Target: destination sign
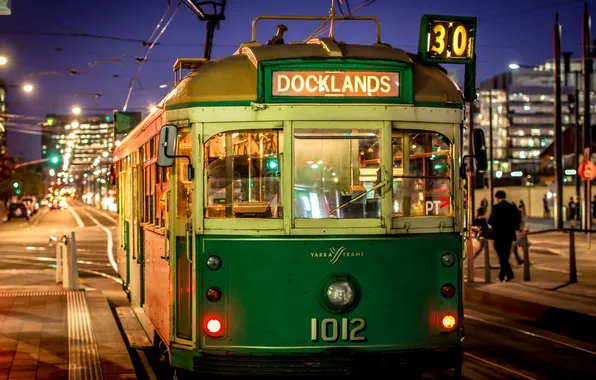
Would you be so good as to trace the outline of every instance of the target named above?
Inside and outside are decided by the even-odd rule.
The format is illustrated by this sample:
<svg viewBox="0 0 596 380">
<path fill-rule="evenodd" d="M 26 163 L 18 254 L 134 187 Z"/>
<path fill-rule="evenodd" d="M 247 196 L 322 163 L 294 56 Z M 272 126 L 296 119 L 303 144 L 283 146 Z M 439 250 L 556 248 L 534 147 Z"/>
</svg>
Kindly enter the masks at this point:
<svg viewBox="0 0 596 380">
<path fill-rule="evenodd" d="M 425 59 L 429 61 L 448 62 L 450 63 L 467 62 L 474 60 L 476 18 L 470 17 L 458 17 L 425 15 L 422 20 L 419 48 L 419 54 Z"/>
<path fill-rule="evenodd" d="M 400 97 L 400 74 L 396 72 L 343 71 L 272 71 L 272 96 L 281 97 L 348 97 L 352 98 L 361 97 Z"/>
</svg>

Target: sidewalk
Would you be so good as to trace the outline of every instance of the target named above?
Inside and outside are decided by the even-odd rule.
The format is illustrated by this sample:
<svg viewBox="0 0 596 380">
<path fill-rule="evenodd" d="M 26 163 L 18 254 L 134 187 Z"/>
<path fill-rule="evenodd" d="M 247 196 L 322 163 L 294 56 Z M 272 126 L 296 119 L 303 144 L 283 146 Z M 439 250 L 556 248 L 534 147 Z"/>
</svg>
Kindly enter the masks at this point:
<svg viewBox="0 0 596 380">
<path fill-rule="evenodd" d="M 8 270 L 0 270 L 0 379 L 63 379 L 76 378 L 92 380 L 97 379 L 135 379 L 136 375 L 128 352 L 106 298 L 101 291 L 89 288 L 78 291 L 67 291 L 55 284 L 55 274 L 53 270 Z"/>
<path fill-rule="evenodd" d="M 588 235 L 584 233 L 575 233 L 577 278 L 578 282 L 569 284 L 569 233 L 553 232 L 529 236 L 530 247 L 529 252 L 531 281 L 523 281 L 523 264 L 519 265 L 513 253 L 510 260 L 515 276 L 513 281 L 504 283 L 498 282 L 499 262 L 491 240 L 489 243 L 491 283 L 485 283 L 484 252 L 475 259 L 474 283 L 466 282 L 464 293 L 465 305 L 473 308 L 490 312 L 504 313 L 516 319 L 549 330 L 572 336 L 580 340 L 596 342 L 596 260 L 596 232 L 591 237 L 591 249 L 588 240 Z M 523 250 L 519 247 L 519 254 L 523 260 Z M 464 262 L 464 273 L 468 263 Z M 479 247 L 476 241 L 475 248 Z"/>
</svg>

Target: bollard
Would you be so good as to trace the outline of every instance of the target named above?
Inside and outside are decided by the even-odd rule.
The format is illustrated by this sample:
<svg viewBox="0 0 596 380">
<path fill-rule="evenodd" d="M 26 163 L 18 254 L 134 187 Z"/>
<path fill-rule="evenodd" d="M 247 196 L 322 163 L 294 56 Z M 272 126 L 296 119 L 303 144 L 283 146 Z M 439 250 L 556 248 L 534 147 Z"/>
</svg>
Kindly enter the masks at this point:
<svg viewBox="0 0 596 380">
<path fill-rule="evenodd" d="M 57 243 L 56 246 L 56 283 L 61 283 L 62 281 L 62 252 L 63 248 L 61 243 Z"/>
<path fill-rule="evenodd" d="M 485 255 L 485 282 L 490 284 L 491 280 L 491 274 L 490 270 L 491 270 L 490 266 L 489 245 L 489 240 L 485 238 L 485 244 L 484 249 Z"/>
<path fill-rule="evenodd" d="M 577 281 L 576 261 L 575 246 L 575 242 L 574 231 L 572 230 L 570 231 L 569 232 L 569 253 L 570 277 L 569 282 L 572 283 L 576 283 Z"/>
<path fill-rule="evenodd" d="M 530 268 L 529 249 L 528 236 L 527 231 L 523 236 L 522 240 L 522 244 L 524 255 L 524 281 L 531 281 Z"/>
<path fill-rule="evenodd" d="M 64 236 L 63 265 L 63 288 L 71 290 L 78 290 L 78 269 L 76 255 L 76 251 L 75 234 L 72 230 L 70 238 L 65 235 Z"/>
</svg>

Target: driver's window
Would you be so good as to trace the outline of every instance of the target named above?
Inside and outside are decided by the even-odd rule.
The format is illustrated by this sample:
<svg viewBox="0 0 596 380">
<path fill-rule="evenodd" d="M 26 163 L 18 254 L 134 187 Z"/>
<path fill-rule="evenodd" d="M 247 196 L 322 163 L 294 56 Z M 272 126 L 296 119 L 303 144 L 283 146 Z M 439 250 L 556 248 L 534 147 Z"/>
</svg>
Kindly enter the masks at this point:
<svg viewBox="0 0 596 380">
<path fill-rule="evenodd" d="M 192 207 L 192 194 L 190 191 L 192 185 L 192 181 L 188 177 L 188 171 L 189 161 L 185 158 L 179 158 L 175 161 L 177 184 L 177 218 L 182 219 L 187 218 Z M 181 156 L 192 157 L 192 135 L 190 130 L 179 130 L 178 137 L 176 155 Z"/>
<path fill-rule="evenodd" d="M 425 131 L 413 132 L 407 132 L 395 132 L 392 140 L 393 160 L 393 208 L 392 212 L 394 216 L 422 217 L 427 216 L 452 216 L 451 194 L 452 160 L 452 144 L 443 134 Z"/>
<path fill-rule="evenodd" d="M 280 190 L 281 186 L 281 156 L 283 152 L 283 131 L 271 130 L 251 130 L 249 131 L 230 131 L 213 136 L 205 144 L 205 161 L 207 176 L 206 200 L 207 204 L 205 218 L 280 218 L 284 215 Z"/>
</svg>

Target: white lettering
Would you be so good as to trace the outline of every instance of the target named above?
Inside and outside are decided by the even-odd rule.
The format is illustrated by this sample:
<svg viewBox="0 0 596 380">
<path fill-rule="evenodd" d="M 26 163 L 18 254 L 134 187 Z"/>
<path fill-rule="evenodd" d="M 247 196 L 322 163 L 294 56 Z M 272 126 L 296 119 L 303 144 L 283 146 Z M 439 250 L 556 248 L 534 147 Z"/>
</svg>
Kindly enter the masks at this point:
<svg viewBox="0 0 596 380">
<path fill-rule="evenodd" d="M 373 76 L 368 76 L 367 78 L 368 90 L 368 94 L 371 95 L 379 90 L 380 85 L 379 80 L 377 77 Z M 374 81 L 374 85 L 373 87 L 373 83 Z"/>
<path fill-rule="evenodd" d="M 425 203 L 426 209 L 426 215 L 429 215 L 429 212 L 432 212 L 433 208 L 433 202 L 431 201 L 426 201 L 426 205 Z"/>
<path fill-rule="evenodd" d="M 351 77 L 347 76 L 345 79 L 344 84 L 342 90 L 343 93 L 346 93 L 347 91 L 352 92 L 354 92 L 354 88 L 352 82 Z"/>
<path fill-rule="evenodd" d="M 318 88 L 317 85 L 317 78 L 313 75 L 311 75 L 307 77 L 306 82 L 306 87 L 307 91 L 312 92 L 316 92 Z M 315 83 L 314 84 L 313 86 L 310 85 L 311 81 Z"/>
<path fill-rule="evenodd" d="M 381 92 L 385 93 L 389 93 L 391 89 L 390 80 L 391 79 L 387 76 L 382 76 L 380 82 L 381 80 Z"/>
<path fill-rule="evenodd" d="M 336 85 L 336 81 L 337 77 L 336 76 L 332 76 L 331 79 L 331 91 L 334 93 L 339 93 L 341 92 L 341 88 L 337 88 Z"/>
<path fill-rule="evenodd" d="M 285 92 L 289 90 L 290 86 L 290 80 L 288 76 L 286 75 L 278 75 L 278 91 L 281 92 Z"/>
<path fill-rule="evenodd" d="M 328 92 L 330 91 L 328 86 L 327 83 L 328 78 L 329 80 L 329 75 L 327 75 L 323 77 L 323 75 L 320 75 L 319 78 L 319 91 L 322 92 Z"/>
<path fill-rule="evenodd" d="M 302 92 L 304 88 L 305 84 L 304 78 L 298 75 L 295 75 L 292 79 L 291 81 L 292 89 L 295 92 Z"/>
<path fill-rule="evenodd" d="M 360 92 L 358 91 L 366 93 L 369 91 L 366 91 L 366 82 L 365 78 L 358 76 L 356 76 L 355 79 L 355 91 L 358 92 Z"/>
<path fill-rule="evenodd" d="M 437 200 L 433 201 L 436 212 L 435 215 L 438 215 L 439 213 L 439 206 L 441 203 L 441 201 L 440 200 Z"/>
</svg>

